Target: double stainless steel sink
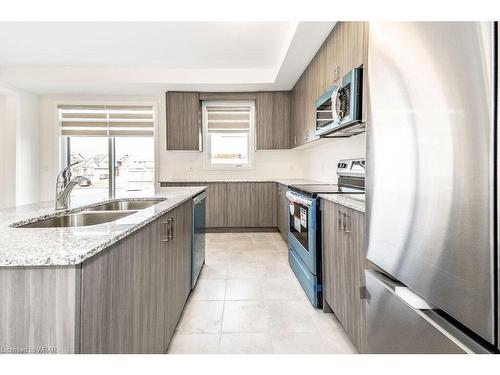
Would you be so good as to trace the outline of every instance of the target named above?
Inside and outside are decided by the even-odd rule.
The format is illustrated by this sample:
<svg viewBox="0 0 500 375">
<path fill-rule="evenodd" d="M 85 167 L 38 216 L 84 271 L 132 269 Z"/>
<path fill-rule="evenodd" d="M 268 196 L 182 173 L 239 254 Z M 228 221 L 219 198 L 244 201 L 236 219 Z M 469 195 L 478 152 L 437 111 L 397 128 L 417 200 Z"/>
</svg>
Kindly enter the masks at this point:
<svg viewBox="0 0 500 375">
<path fill-rule="evenodd" d="M 92 207 L 87 208 L 86 211 L 126 211 L 141 210 L 156 204 L 164 200 L 165 199 L 157 199 L 155 200 L 151 200 L 129 201 L 117 201 L 106 203 Z"/>
<path fill-rule="evenodd" d="M 150 200 L 141 200 L 131 201 L 123 200 L 106 203 L 86 208 L 85 210 L 75 213 L 58 215 L 50 218 L 19 226 L 21 228 L 45 228 L 68 227 L 75 227 L 88 226 L 102 224 L 114 221 L 135 213 L 139 210 L 144 209 L 164 201 L 166 199 L 152 199 Z"/>
</svg>

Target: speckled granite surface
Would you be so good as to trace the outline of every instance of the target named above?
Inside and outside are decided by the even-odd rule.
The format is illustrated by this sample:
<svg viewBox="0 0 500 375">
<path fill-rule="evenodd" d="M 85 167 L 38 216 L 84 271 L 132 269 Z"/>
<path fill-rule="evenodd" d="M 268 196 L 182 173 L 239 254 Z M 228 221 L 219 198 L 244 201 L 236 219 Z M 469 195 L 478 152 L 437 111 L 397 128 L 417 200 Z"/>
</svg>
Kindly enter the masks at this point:
<svg viewBox="0 0 500 375">
<path fill-rule="evenodd" d="M 327 184 L 332 182 L 328 182 L 306 179 L 295 179 L 291 178 L 287 179 L 286 178 L 282 179 L 225 179 L 195 180 L 181 179 L 177 179 L 164 181 L 160 181 L 160 183 L 182 183 L 193 182 L 197 183 L 224 182 L 275 182 L 284 185 L 299 184 Z"/>
<path fill-rule="evenodd" d="M 54 207 L 54 202 L 45 202 L 4 209 L 0 210 L 0 266 L 56 266 L 75 265 L 81 263 L 102 250 L 142 227 L 204 190 L 204 185 L 194 187 L 175 187 L 161 188 L 161 193 L 151 196 L 146 196 L 141 199 L 166 198 L 164 201 L 112 222 L 97 225 L 77 227 L 51 228 L 13 228 L 12 224 L 28 223 L 41 219 L 56 216 L 60 214 L 76 212 L 84 210 L 86 206 L 55 212 Z M 100 201 L 88 205 L 95 206 L 104 202 Z M 130 198 L 127 200 L 139 200 L 142 198 Z M 106 202 L 124 199 L 120 198 Z"/>
<path fill-rule="evenodd" d="M 288 186 L 289 185 L 294 185 L 313 184 L 330 184 L 327 182 L 323 182 L 315 180 L 303 179 L 277 179 L 272 181 L 280 184 Z"/>
<path fill-rule="evenodd" d="M 365 194 L 319 194 L 318 196 L 323 199 L 324 199 L 340 204 L 358 211 L 365 212 Z"/>
</svg>

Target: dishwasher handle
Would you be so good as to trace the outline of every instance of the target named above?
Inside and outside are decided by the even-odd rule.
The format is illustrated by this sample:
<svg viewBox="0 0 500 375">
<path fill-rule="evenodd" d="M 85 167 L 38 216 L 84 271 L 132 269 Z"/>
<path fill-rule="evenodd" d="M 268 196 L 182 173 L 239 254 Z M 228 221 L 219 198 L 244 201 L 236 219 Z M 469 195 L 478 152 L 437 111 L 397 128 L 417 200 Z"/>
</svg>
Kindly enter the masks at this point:
<svg viewBox="0 0 500 375">
<path fill-rule="evenodd" d="M 206 197 L 207 196 L 206 191 L 205 191 L 193 198 L 193 204 L 196 205 L 197 205 L 203 201 Z"/>
</svg>

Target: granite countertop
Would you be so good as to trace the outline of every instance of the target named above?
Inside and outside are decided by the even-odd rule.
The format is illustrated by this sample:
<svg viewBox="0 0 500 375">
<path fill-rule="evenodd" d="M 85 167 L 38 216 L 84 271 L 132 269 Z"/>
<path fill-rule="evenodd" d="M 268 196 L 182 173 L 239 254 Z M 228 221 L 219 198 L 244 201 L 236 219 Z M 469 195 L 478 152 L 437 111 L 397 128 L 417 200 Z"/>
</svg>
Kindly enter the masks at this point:
<svg viewBox="0 0 500 375">
<path fill-rule="evenodd" d="M 116 242 L 137 230 L 206 189 L 205 185 L 194 187 L 162 187 L 160 193 L 137 198 L 121 198 L 90 203 L 62 211 L 54 211 L 54 201 L 20 206 L 0 210 L 0 266 L 66 266 L 79 264 Z M 63 213 L 70 213 L 82 211 L 87 207 L 118 200 L 143 200 L 152 198 L 167 198 L 164 201 L 112 222 L 89 226 L 53 228 L 15 228 L 11 224 L 23 224 L 59 215 Z"/>
<path fill-rule="evenodd" d="M 323 199 L 331 201 L 345 206 L 361 212 L 365 212 L 365 194 L 319 194 L 318 196 Z"/>
<path fill-rule="evenodd" d="M 315 184 L 330 184 L 327 182 L 323 182 L 315 180 L 305 179 L 277 179 L 272 181 L 286 186 L 291 185 L 296 185 Z"/>
<path fill-rule="evenodd" d="M 294 184 L 300 185 L 303 184 L 330 184 L 328 182 L 306 179 L 282 178 L 284 179 L 207 179 L 203 180 L 183 179 L 175 179 L 163 181 L 160 181 L 160 183 L 184 183 L 191 182 L 196 183 L 231 182 L 275 182 L 286 186 Z"/>
</svg>

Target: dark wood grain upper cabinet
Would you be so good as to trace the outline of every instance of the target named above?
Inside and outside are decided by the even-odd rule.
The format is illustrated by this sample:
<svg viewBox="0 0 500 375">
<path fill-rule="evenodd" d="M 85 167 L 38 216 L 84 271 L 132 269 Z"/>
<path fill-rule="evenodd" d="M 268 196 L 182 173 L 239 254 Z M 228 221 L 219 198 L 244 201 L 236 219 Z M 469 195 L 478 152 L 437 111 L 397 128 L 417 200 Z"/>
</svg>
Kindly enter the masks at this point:
<svg viewBox="0 0 500 375">
<path fill-rule="evenodd" d="M 201 137 L 201 110 L 199 96 L 198 92 L 175 92 L 171 91 L 166 93 L 166 122 L 167 150 L 192 150 L 201 151 L 202 146 Z"/>
<path fill-rule="evenodd" d="M 292 90 L 291 124 L 291 143 L 293 148 L 318 139 L 315 133 L 315 101 L 325 90 L 338 81 L 353 68 L 366 65 L 367 55 L 367 44 L 368 22 L 338 22 L 299 79 Z M 363 118 L 366 118 L 366 105 L 363 103 Z M 366 83 L 366 74 L 363 79 Z"/>
<path fill-rule="evenodd" d="M 291 145 L 290 98 L 290 92 L 258 92 L 256 98 L 256 149 L 260 150 L 281 149 L 289 149 Z"/>
</svg>

